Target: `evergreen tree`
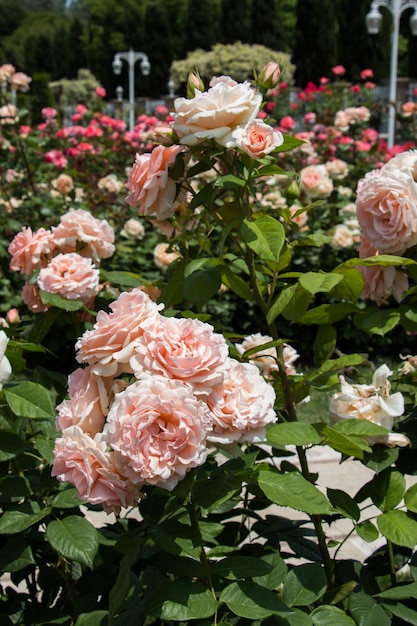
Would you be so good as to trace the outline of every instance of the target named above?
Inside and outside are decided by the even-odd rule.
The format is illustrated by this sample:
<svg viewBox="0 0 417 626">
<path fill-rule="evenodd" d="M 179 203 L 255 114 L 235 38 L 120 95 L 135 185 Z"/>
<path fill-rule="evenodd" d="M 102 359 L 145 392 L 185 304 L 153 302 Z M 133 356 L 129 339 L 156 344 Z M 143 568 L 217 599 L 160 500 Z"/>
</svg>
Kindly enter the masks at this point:
<svg viewBox="0 0 417 626">
<path fill-rule="evenodd" d="M 184 52 L 192 51 L 198 48 L 205 50 L 209 50 L 216 41 L 217 33 L 217 24 L 215 6 L 213 0 L 188 0 L 187 15 L 184 30 L 186 34 L 185 48 Z"/>
<path fill-rule="evenodd" d="M 67 76 L 70 79 L 75 78 L 79 69 L 85 67 L 86 67 L 86 61 L 82 39 L 84 30 L 81 22 L 78 18 L 74 18 L 71 23 L 68 35 L 68 44 L 67 53 L 68 57 Z"/>
<path fill-rule="evenodd" d="M 252 0 L 251 13 L 252 43 L 260 44 L 275 50 L 284 51 L 288 51 L 288 47 L 286 41 L 286 36 L 280 16 L 279 11 L 279 3 L 275 2 L 271 5 L 271 0 Z"/>
<path fill-rule="evenodd" d="M 221 0 L 220 18 L 219 22 L 220 26 L 220 42 L 225 44 L 232 43 L 239 41 L 243 43 L 250 43 L 252 39 L 251 10 L 250 0 L 241 0 L 237 3 L 236 0 Z M 271 14 L 271 8 L 269 8 L 267 13 Z"/>
<path fill-rule="evenodd" d="M 293 61 L 297 67 L 295 77 L 298 85 L 304 87 L 308 81 L 318 82 L 321 76 L 326 76 L 330 75 L 331 68 L 339 63 L 338 52 L 338 23 L 334 0 L 298 0 L 296 12 L 296 31 Z M 350 19 L 352 14 L 351 9 L 344 19 Z"/>
<path fill-rule="evenodd" d="M 148 77 L 139 74 L 140 71 L 138 67 L 138 86 L 137 93 L 144 95 L 148 95 L 155 98 L 159 98 L 162 94 L 166 94 L 168 90 L 167 84 L 169 79 L 169 71 L 172 60 L 172 35 L 167 11 L 161 2 L 155 1 L 149 3 L 146 7 L 144 21 L 144 30 L 146 37 L 142 45 L 142 50 L 148 54 L 151 65 L 151 71 Z"/>
</svg>

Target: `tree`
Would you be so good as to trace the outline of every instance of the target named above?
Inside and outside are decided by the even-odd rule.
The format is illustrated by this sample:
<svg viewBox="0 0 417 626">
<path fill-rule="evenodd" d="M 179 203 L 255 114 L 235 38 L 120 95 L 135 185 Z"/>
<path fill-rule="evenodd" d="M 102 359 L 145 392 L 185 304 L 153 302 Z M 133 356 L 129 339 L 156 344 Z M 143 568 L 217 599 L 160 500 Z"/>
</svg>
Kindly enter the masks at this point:
<svg viewBox="0 0 417 626">
<path fill-rule="evenodd" d="M 322 0 L 318 2 L 314 0 L 298 0 L 296 11 L 296 32 L 293 59 L 296 66 L 296 81 L 298 85 L 303 86 L 310 80 L 317 83 L 322 75 L 329 75 L 331 68 L 340 62 L 338 55 L 338 22 L 334 0 Z M 351 16 L 351 9 L 348 16 Z"/>
<path fill-rule="evenodd" d="M 186 34 L 186 39 L 184 53 L 194 50 L 198 48 L 206 50 L 210 49 L 217 39 L 217 15 L 215 3 L 211 0 L 200 0 L 196 2 L 189 0 L 188 4 L 187 15 L 184 31 Z"/>
<path fill-rule="evenodd" d="M 252 39 L 252 31 L 250 5 L 250 0 L 241 0 L 237 3 L 236 0 L 222 0 L 220 10 L 220 18 L 219 22 L 220 26 L 220 33 L 219 40 L 223 43 L 230 44 L 239 41 L 246 43 L 250 43 Z M 272 12 L 269 7 L 268 13 Z"/>
<path fill-rule="evenodd" d="M 172 58 L 172 35 L 167 11 L 161 2 L 153 1 L 146 6 L 144 22 L 144 30 L 146 37 L 143 43 L 143 51 L 148 54 L 151 64 L 151 71 L 148 77 L 140 76 L 139 87 L 139 93 L 157 98 L 168 91 L 167 85 L 169 78 L 169 71 Z"/>
<path fill-rule="evenodd" d="M 251 19 L 252 43 L 262 44 L 275 50 L 282 50 L 289 51 L 286 42 L 286 34 L 279 13 L 279 5 L 275 1 L 272 6 L 270 0 L 252 0 L 251 9 Z"/>
</svg>

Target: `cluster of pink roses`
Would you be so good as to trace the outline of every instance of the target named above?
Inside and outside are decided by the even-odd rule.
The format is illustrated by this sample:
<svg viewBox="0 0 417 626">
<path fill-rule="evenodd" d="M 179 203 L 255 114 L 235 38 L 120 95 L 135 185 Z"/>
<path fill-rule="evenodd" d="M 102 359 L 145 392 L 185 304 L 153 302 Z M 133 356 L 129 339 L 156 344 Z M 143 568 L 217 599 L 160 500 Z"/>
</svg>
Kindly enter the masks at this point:
<svg viewBox="0 0 417 626">
<path fill-rule="evenodd" d="M 363 237 L 359 252 L 361 258 L 383 254 L 403 255 L 405 251 L 417 244 L 417 150 L 411 150 L 398 154 L 380 168 L 367 173 L 359 182 L 357 187 L 356 210 L 357 218 L 363 232 Z M 407 290 L 409 285 L 407 276 L 393 266 L 375 266 L 361 268 L 365 283 L 363 295 L 372 299 L 378 304 L 386 302 L 389 296 L 393 296 L 397 301 L 401 301 L 403 293 Z"/>
<path fill-rule="evenodd" d="M 46 311 L 48 306 L 43 303 L 40 292 L 44 291 L 59 295 L 69 300 L 81 300 L 87 307 L 91 305 L 100 288 L 98 267 L 101 259 L 111 257 L 114 252 L 114 231 L 107 221 L 94 218 L 88 211 L 71 209 L 62 216 L 58 225 L 50 230 L 40 228 L 34 233 L 30 227 L 24 227 L 13 239 L 8 248 L 11 257 L 10 266 L 12 270 L 19 271 L 25 276 L 26 280 L 22 293 L 23 300 L 30 310 L 36 313 Z"/>
<path fill-rule="evenodd" d="M 76 344 L 77 360 L 84 365 L 69 376 L 69 398 L 58 406 L 57 428 L 63 435 L 56 441 L 53 475 L 76 486 L 80 497 L 94 504 L 100 503 L 108 513 L 137 503 L 144 485 L 156 485 L 172 490 L 188 471 L 204 463 L 211 445 L 263 440 L 266 425 L 276 419 L 274 408 L 275 394 L 272 386 L 265 381 L 254 364 L 240 362 L 229 357 L 227 343 L 222 335 L 215 333 L 212 326 L 199 320 L 163 316 L 160 312 L 163 305 L 156 305 L 140 288 L 124 293 L 110 306 L 111 313 L 100 311 L 93 329 L 86 331 Z"/>
</svg>

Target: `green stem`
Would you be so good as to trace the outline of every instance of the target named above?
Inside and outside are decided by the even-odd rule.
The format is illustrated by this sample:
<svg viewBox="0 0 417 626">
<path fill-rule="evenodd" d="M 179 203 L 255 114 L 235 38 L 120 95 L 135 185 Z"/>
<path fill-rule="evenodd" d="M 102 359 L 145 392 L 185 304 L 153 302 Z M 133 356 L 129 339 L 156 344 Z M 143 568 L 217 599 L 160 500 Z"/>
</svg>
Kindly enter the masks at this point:
<svg viewBox="0 0 417 626">
<path fill-rule="evenodd" d="M 393 546 L 391 541 L 387 539 L 387 550 L 390 569 L 390 575 L 391 585 L 394 586 L 397 584 L 396 573 L 396 569 L 394 557 Z"/>
<path fill-rule="evenodd" d="M 210 589 L 214 599 L 217 603 L 217 599 L 211 576 L 211 567 L 204 548 L 204 542 L 199 524 L 199 516 L 195 507 L 191 501 L 187 504 L 187 508 L 189 515 L 192 529 L 194 532 L 194 534 L 197 545 L 201 547 L 200 556 L 200 561 L 206 573 L 207 585 Z"/>
</svg>

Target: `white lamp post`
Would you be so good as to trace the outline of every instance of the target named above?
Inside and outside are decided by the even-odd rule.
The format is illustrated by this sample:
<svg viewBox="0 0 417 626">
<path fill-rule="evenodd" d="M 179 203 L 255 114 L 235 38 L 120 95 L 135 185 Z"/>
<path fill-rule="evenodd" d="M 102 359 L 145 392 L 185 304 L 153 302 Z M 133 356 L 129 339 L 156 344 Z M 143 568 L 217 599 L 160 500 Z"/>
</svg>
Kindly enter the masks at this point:
<svg viewBox="0 0 417 626">
<path fill-rule="evenodd" d="M 398 48 L 400 19 L 403 12 L 409 8 L 413 8 L 414 12 L 410 19 L 410 27 L 413 35 L 417 35 L 417 0 L 373 0 L 371 6 L 370 10 L 366 16 L 366 23 L 368 34 L 377 34 L 380 29 L 382 21 L 382 16 L 379 10 L 380 7 L 385 7 L 392 13 L 393 21 L 391 40 L 391 53 L 390 70 L 389 93 L 388 130 L 388 147 L 393 148 L 395 137 L 396 105 L 397 79 L 398 67 Z"/>
<path fill-rule="evenodd" d="M 142 52 L 135 52 L 131 49 L 127 52 L 119 52 L 115 54 L 112 64 L 114 74 L 121 74 L 122 66 L 122 60 L 124 60 L 128 63 L 129 71 L 129 129 L 133 132 L 135 119 L 134 111 L 135 103 L 135 77 L 134 68 L 137 61 L 140 61 L 140 65 L 142 73 L 145 76 L 149 75 L 151 66 L 148 56 Z"/>
</svg>

